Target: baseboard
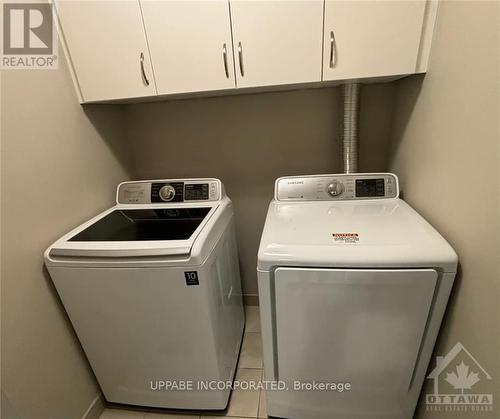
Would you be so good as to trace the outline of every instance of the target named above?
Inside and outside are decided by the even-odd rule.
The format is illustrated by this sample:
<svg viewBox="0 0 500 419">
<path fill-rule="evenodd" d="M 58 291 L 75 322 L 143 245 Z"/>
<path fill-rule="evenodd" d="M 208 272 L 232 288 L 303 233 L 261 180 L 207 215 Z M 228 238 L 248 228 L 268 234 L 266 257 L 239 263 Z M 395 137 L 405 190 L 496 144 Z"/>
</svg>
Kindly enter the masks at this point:
<svg viewBox="0 0 500 419">
<path fill-rule="evenodd" d="M 96 397 L 85 412 L 82 417 L 82 419 L 98 419 L 101 415 L 105 408 L 105 403 L 104 398 L 102 394 L 98 394 Z"/>
<path fill-rule="evenodd" d="M 244 305 L 249 306 L 259 306 L 259 298 L 258 294 L 245 294 L 244 296 L 243 294 L 243 299 Z"/>
</svg>

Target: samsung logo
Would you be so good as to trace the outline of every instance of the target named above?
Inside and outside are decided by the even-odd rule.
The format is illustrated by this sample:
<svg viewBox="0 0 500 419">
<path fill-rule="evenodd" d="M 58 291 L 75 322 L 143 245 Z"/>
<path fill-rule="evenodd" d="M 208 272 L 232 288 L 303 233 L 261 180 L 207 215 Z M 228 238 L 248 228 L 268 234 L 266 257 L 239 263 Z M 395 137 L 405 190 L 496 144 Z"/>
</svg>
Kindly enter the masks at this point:
<svg viewBox="0 0 500 419">
<path fill-rule="evenodd" d="M 295 185 L 304 184 L 304 182 L 302 181 L 290 181 L 286 184 L 291 185 Z"/>
</svg>

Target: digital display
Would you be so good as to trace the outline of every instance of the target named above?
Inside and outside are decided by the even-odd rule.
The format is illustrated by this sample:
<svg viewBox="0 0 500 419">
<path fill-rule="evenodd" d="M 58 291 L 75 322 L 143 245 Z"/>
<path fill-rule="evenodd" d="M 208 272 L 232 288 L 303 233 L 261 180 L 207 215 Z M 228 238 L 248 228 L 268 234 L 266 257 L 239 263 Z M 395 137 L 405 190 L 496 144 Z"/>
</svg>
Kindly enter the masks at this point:
<svg viewBox="0 0 500 419">
<path fill-rule="evenodd" d="M 356 179 L 356 197 L 385 197 L 385 184 L 384 179 Z"/>
<path fill-rule="evenodd" d="M 185 200 L 209 200 L 209 185 L 206 183 L 202 184 L 186 184 L 185 187 L 185 197 L 184 195 Z"/>
</svg>

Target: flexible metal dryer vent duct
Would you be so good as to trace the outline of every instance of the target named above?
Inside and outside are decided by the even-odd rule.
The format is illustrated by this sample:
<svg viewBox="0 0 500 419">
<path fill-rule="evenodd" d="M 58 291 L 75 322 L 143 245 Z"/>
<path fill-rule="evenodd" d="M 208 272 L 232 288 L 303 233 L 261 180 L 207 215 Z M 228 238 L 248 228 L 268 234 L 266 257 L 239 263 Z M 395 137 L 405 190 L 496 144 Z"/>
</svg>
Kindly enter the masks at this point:
<svg viewBox="0 0 500 419">
<path fill-rule="evenodd" d="M 348 83 L 344 85 L 344 104 L 343 127 L 343 155 L 344 173 L 356 173 L 358 170 L 358 136 L 359 114 L 360 90 L 362 86 L 358 83 Z"/>
</svg>

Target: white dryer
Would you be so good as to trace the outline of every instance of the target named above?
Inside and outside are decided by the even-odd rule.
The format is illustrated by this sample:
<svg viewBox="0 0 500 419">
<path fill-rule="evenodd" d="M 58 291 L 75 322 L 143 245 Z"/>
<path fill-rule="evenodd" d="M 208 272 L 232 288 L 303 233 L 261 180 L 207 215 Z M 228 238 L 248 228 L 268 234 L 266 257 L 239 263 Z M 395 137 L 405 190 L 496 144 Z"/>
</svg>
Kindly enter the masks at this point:
<svg viewBox="0 0 500 419">
<path fill-rule="evenodd" d="M 437 231 L 399 197 L 398 178 L 392 174 L 376 174 L 327 175 L 286 177 L 276 180 L 274 200 L 270 204 L 258 254 L 258 279 L 265 373 L 267 380 L 278 380 L 286 383 L 288 390 L 267 392 L 268 415 L 286 418 L 311 419 L 412 419 L 457 269 L 457 255 Z M 324 384 L 327 390 L 319 391 L 318 383 Z"/>
<path fill-rule="evenodd" d="M 231 381 L 234 377 L 244 325 L 244 318 L 235 234 L 233 207 L 219 179 L 178 179 L 128 182 L 118 185 L 115 206 L 73 230 L 50 246 L 45 254 L 45 263 L 107 401 L 127 404 L 182 409 L 225 409 L 230 393 L 229 388 L 212 391 L 201 389 L 201 383 L 214 380 Z"/>
</svg>

